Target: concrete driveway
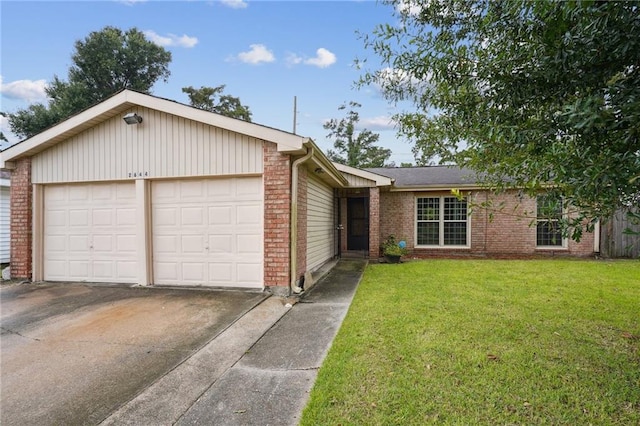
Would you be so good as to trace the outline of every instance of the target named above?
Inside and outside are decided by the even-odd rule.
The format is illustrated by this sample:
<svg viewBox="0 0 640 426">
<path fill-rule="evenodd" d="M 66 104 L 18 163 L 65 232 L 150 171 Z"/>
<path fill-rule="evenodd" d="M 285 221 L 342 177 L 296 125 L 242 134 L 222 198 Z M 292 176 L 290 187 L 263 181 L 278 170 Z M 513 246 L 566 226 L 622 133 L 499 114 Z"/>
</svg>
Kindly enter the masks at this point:
<svg viewBox="0 0 640 426">
<path fill-rule="evenodd" d="M 0 425 L 97 424 L 196 352 L 268 296 L 262 293 L 222 291 L 130 288 L 122 286 L 93 286 L 78 284 L 14 284 L 0 288 L 0 320 L 2 331 L 0 338 Z"/>
</svg>

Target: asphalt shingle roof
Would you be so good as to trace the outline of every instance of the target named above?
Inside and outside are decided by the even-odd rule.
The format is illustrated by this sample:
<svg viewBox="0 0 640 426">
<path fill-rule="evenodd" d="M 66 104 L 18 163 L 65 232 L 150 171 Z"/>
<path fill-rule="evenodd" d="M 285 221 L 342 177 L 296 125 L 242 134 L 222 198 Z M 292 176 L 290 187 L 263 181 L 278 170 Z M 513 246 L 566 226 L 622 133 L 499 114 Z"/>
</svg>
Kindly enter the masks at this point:
<svg viewBox="0 0 640 426">
<path fill-rule="evenodd" d="M 395 168 L 369 168 L 364 170 L 394 179 L 396 187 L 427 186 L 444 186 L 471 185 L 477 183 L 476 172 L 455 166 L 429 166 L 425 167 Z"/>
</svg>

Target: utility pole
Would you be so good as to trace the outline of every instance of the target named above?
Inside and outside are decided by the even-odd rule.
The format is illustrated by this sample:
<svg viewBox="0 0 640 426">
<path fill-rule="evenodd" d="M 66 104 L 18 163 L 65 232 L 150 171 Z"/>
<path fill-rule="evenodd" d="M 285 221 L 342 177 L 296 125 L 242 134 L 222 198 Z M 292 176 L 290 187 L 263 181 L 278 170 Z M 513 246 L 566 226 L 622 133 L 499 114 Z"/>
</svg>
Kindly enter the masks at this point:
<svg viewBox="0 0 640 426">
<path fill-rule="evenodd" d="M 296 134 L 297 116 L 297 96 L 294 96 L 293 107 L 293 133 Z"/>
</svg>

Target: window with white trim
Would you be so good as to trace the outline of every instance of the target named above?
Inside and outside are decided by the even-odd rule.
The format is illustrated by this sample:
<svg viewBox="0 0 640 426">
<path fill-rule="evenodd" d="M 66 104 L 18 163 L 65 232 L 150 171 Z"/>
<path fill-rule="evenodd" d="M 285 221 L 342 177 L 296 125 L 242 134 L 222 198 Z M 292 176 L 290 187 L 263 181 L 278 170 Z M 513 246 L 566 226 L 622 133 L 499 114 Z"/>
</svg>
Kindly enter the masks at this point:
<svg viewBox="0 0 640 426">
<path fill-rule="evenodd" d="M 537 216 L 536 224 L 537 228 L 536 233 L 536 243 L 538 247 L 545 248 L 559 248 L 566 247 L 566 239 L 563 238 L 559 223 L 563 216 L 563 200 L 559 197 L 551 194 L 539 195 L 536 200 Z"/>
<path fill-rule="evenodd" d="M 458 199 L 457 197 L 445 196 L 440 197 L 416 197 L 416 246 L 443 247 L 468 247 L 470 233 L 466 199 Z"/>
</svg>

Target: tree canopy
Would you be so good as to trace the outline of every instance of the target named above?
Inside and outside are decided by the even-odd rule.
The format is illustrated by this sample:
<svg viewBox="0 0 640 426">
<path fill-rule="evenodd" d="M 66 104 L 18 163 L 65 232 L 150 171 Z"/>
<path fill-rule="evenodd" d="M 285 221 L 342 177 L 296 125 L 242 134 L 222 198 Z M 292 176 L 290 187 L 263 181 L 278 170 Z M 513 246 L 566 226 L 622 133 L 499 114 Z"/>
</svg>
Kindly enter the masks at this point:
<svg viewBox="0 0 640 426">
<path fill-rule="evenodd" d="M 199 90 L 191 86 L 182 88 L 182 91 L 188 95 L 191 106 L 201 109 L 250 122 L 252 114 L 248 106 L 243 105 L 238 97 L 223 94 L 226 85 L 222 85 L 215 87 L 210 87 L 202 86 Z"/>
<path fill-rule="evenodd" d="M 170 74 L 168 67 L 171 60 L 170 52 L 146 39 L 143 33 L 135 28 L 130 29 L 125 32 L 117 28 L 108 26 L 99 31 L 91 32 L 85 39 L 76 41 L 74 54 L 72 56 L 73 65 L 69 68 L 67 82 L 55 76 L 46 89 L 49 104 L 32 104 L 27 108 L 8 114 L 11 130 L 17 135 L 24 138 L 32 136 L 68 117 L 106 98 L 123 89 L 131 89 L 149 94 L 153 85 L 160 79 L 167 81 Z"/>
<path fill-rule="evenodd" d="M 581 213 L 574 225 L 583 217 L 608 217 L 615 209 L 628 203 L 640 190 L 640 11 L 638 2 L 491 0 L 387 0 L 400 23 L 379 25 L 372 33 L 364 36 L 364 44 L 381 58 L 384 69 L 365 71 L 360 84 L 379 84 L 385 97 L 392 102 L 409 101 L 415 109 L 398 114 L 399 133 L 415 142 L 414 153 L 419 164 L 433 157 L 477 170 L 493 188 L 519 187 L 532 195 L 552 183 L 564 198 Z"/>
<path fill-rule="evenodd" d="M 334 146 L 335 150 L 328 150 L 327 155 L 330 160 L 335 162 L 353 167 L 364 168 L 383 167 L 388 160 L 391 154 L 391 150 L 373 145 L 379 141 L 379 134 L 374 133 L 367 129 L 357 130 L 357 126 L 359 122 L 359 114 L 356 109 L 362 107 L 359 103 L 351 101 L 347 104 L 341 105 L 338 109 L 341 111 L 350 108 L 345 117 L 340 119 L 331 119 L 322 126 L 327 130 L 331 130 L 327 137 L 328 138 L 334 139 Z"/>
</svg>

